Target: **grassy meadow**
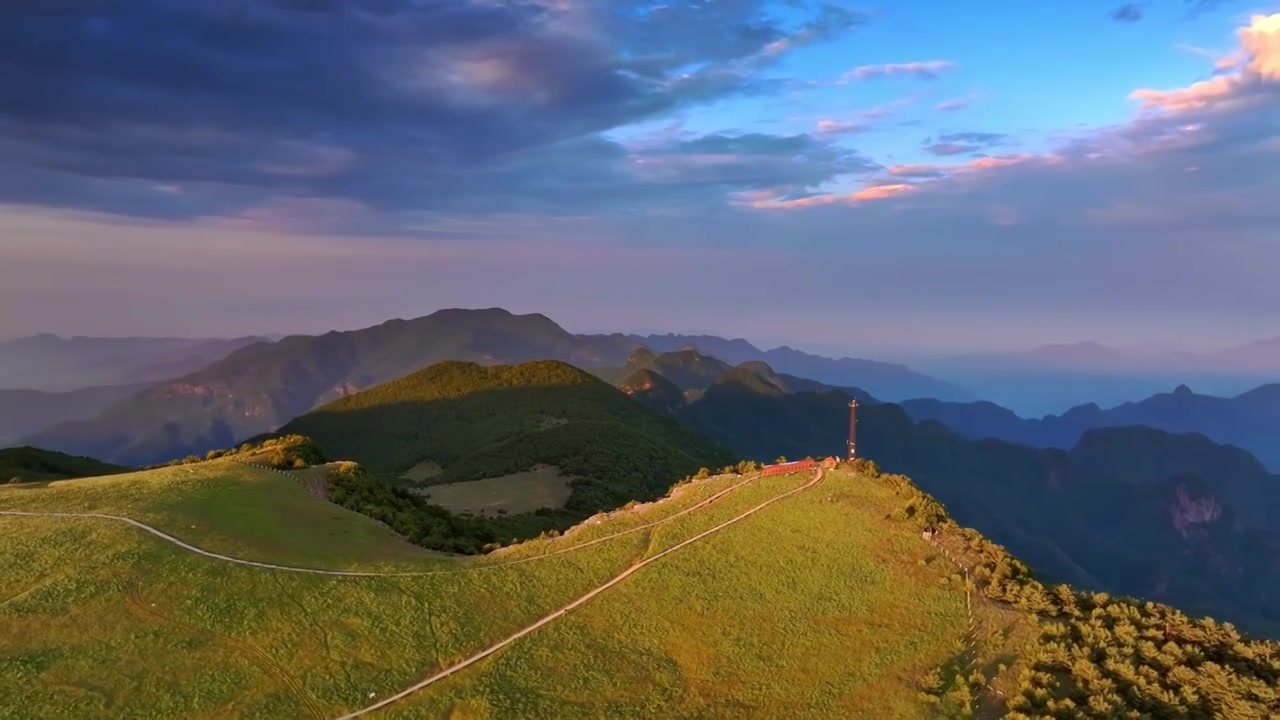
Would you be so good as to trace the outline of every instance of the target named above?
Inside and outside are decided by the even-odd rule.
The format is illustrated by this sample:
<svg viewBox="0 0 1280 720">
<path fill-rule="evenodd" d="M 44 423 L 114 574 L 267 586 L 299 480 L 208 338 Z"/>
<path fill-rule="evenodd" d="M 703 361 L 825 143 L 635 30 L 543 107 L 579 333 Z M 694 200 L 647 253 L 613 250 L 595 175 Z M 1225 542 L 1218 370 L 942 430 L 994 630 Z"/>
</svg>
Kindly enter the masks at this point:
<svg viewBox="0 0 1280 720">
<path fill-rule="evenodd" d="M 331 718 L 358 709 L 498 641 L 605 582 L 631 565 L 809 480 L 808 474 L 753 480 L 704 507 L 653 527 L 570 552 L 519 562 L 671 516 L 745 479 L 722 475 L 679 486 L 667 500 L 590 518 L 561 537 L 529 541 L 482 557 L 444 558 L 408 545 L 371 520 L 328 503 L 277 473 L 216 461 L 119 476 L 0 488 L 0 509 L 112 513 L 135 518 L 209 550 L 254 560 L 320 568 L 430 572 L 418 577 L 330 577 L 245 567 L 197 556 L 125 524 L 91 519 L 0 517 L 0 698 L 0 718 Z M 920 694 L 922 679 L 957 658 L 966 626 L 964 594 L 912 525 L 887 519 L 903 502 L 891 488 L 845 470 L 649 566 L 594 600 L 473 666 L 373 716 L 391 718 L 728 717 L 853 717 L 872 709 L 881 717 L 927 717 L 937 711 Z"/>
</svg>

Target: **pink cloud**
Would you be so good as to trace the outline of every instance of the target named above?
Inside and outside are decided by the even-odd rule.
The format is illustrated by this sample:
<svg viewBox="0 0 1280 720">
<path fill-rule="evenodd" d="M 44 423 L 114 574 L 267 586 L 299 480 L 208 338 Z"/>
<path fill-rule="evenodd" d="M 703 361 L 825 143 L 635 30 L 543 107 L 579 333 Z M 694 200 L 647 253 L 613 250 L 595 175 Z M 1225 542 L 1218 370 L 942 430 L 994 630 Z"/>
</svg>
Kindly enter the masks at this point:
<svg viewBox="0 0 1280 720">
<path fill-rule="evenodd" d="M 822 118 L 817 123 L 817 132 L 824 134 L 841 134 L 859 132 L 867 130 L 869 126 L 867 123 L 858 121 L 834 120 L 836 119 Z"/>
<path fill-rule="evenodd" d="M 932 164 L 901 164 L 888 167 L 889 174 L 901 177 L 935 177 L 941 174 L 940 166 Z"/>
<path fill-rule="evenodd" d="M 850 205 L 900 196 L 915 190 L 915 185 L 904 183 L 888 183 L 868 186 L 852 193 L 842 194 L 820 194 L 788 200 L 780 200 L 775 197 L 767 197 L 763 194 L 757 195 L 747 203 L 754 208 L 763 209 L 780 209 L 785 210 L 811 208 L 837 204 L 846 204 Z"/>
<path fill-rule="evenodd" d="M 1249 26 L 1238 32 L 1243 52 L 1249 57 L 1247 70 L 1268 81 L 1280 81 L 1280 12 L 1269 16 L 1257 15 L 1253 16 Z"/>
<path fill-rule="evenodd" d="M 1179 113 L 1220 105 L 1227 101 L 1237 99 L 1251 87 L 1280 80 L 1280 13 L 1270 15 L 1253 15 L 1248 26 L 1236 31 L 1241 47 L 1237 51 L 1214 61 L 1215 71 L 1221 73 L 1210 79 L 1172 90 L 1137 89 L 1129 97 L 1141 101 L 1142 109 Z"/>
<path fill-rule="evenodd" d="M 935 107 L 936 110 L 942 112 L 951 112 L 966 108 L 971 104 L 971 99 L 966 97 L 949 99 L 939 103 Z"/>
</svg>

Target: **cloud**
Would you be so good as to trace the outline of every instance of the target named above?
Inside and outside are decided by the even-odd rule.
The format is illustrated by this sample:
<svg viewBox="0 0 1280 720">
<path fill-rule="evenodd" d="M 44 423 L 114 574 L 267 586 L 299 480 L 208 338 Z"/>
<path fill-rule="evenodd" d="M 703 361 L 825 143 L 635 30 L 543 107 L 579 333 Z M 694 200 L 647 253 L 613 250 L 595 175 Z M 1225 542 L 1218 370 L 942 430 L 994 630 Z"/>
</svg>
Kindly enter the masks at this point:
<svg viewBox="0 0 1280 720">
<path fill-rule="evenodd" d="M 1169 90 L 1137 89 L 1129 97 L 1141 101 L 1144 109 L 1179 113 L 1193 110 L 1216 108 L 1225 109 L 1230 104 L 1266 102 L 1273 100 L 1280 77 L 1280 14 L 1267 16 L 1257 15 L 1251 17 L 1250 24 L 1236 32 L 1241 49 L 1215 62 L 1215 76 L 1183 88 Z"/>
<path fill-rule="evenodd" d="M 1140 6 L 1135 4 L 1130 3 L 1119 7 L 1112 11 L 1109 15 L 1112 20 L 1119 22 L 1131 23 L 1140 21 L 1143 17 L 1143 12 Z"/>
<path fill-rule="evenodd" d="M 820 207 L 839 203 L 846 204 L 855 204 L 866 201 L 890 198 L 910 192 L 915 188 L 911 185 L 904 183 L 885 183 L 870 185 L 851 193 L 839 195 L 825 194 L 813 194 L 797 197 L 776 197 L 766 192 L 756 193 L 743 198 L 753 208 L 770 210 Z"/>
<path fill-rule="evenodd" d="M 943 134 L 934 139 L 926 140 L 924 150 L 930 154 L 940 156 L 949 156 L 980 152 L 985 149 L 1006 144 L 1008 135 L 1000 133 L 974 132 L 958 132 L 954 133 Z"/>
<path fill-rule="evenodd" d="M 935 107 L 936 110 L 942 112 L 954 112 L 969 107 L 971 103 L 971 98 L 965 97 L 947 99 L 939 103 Z"/>
<path fill-rule="evenodd" d="M 955 165 L 898 165 L 887 168 L 888 176 L 910 180 L 916 190 L 910 193 L 916 217 L 930 217 L 926 209 L 964 212 L 954 203 L 971 202 L 976 208 L 999 200 L 1028 218 L 1041 218 L 1074 226 L 1112 222 L 1166 228 L 1190 225 L 1208 228 L 1220 224 L 1251 229 L 1280 221 L 1280 209 L 1266 199 L 1280 192 L 1280 163 L 1275 163 L 1275 148 L 1280 147 L 1280 14 L 1254 16 L 1237 32 L 1239 61 L 1233 71 L 1177 89 L 1137 89 L 1129 96 L 1139 102 L 1137 115 L 1127 124 L 1073 134 L 1048 153 L 988 155 Z M 941 135 L 926 142 L 926 151 L 944 157 L 974 152 L 1009 143 L 1001 134 L 966 132 Z M 814 207 L 824 204 L 814 199 L 806 205 Z"/>
<path fill-rule="evenodd" d="M 624 3 L 355 2 L 304 12 L 265 2 L 237 16 L 244 2 L 98 3 L 102 22 L 0 6 L 0 67 L 31 69 L 0 105 L 0 197 L 6 260 L 0 268 L 0 304 L 59 302 L 67 319 L 86 306 L 100 314 L 117 275 L 88 267 L 82 276 L 94 291 L 61 301 L 38 288 L 74 287 L 71 264 L 108 260 L 142 233 L 150 245 L 126 254 L 131 262 L 185 262 L 179 249 L 199 245 L 207 264 L 187 268 L 137 307 L 168 307 L 156 299 L 202 283 L 202 305 L 226 296 L 242 246 L 227 238 L 270 237 L 302 258 L 343 246 L 369 274 L 349 280 L 382 300 L 347 299 L 323 307 L 351 327 L 406 313 L 404 287 L 423 288 L 423 311 L 445 304 L 508 305 L 560 315 L 590 296 L 595 328 L 617 327 L 635 297 L 663 296 L 667 312 L 695 306 L 715 328 L 730 314 L 752 327 L 769 319 L 780 334 L 802 316 L 818 336 L 845 325 L 852 303 L 893 308 L 892 327 L 926 327 L 910 313 L 937 314 L 928 332 L 954 332 L 962 343 L 979 318 L 1024 312 L 1037 332 L 1061 332 L 1044 318 L 1076 317 L 1083 329 L 1125 314 L 1143 329 L 1163 317 L 1174 333 L 1206 317 L 1271 324 L 1280 312 L 1280 287 L 1271 276 L 1280 264 L 1280 84 L 1274 15 L 1253 17 L 1230 48 L 1207 55 L 1202 85 L 1136 88 L 1132 97 L 1096 98 L 1132 107 L 1132 117 L 1111 126 L 1069 130 L 1035 151 L 978 128 L 907 140 L 908 147 L 883 148 L 829 125 L 784 135 L 707 127 L 701 103 L 775 92 L 787 52 L 855 28 L 857 21 L 810 3 L 806 19 L 779 25 L 749 1 L 636 5 Z M 733 295 L 742 278 L 811 269 L 856 268 L 856 283 L 802 283 L 781 294 Z M 240 309 L 268 312 L 326 279 L 344 283 L 346 271 L 336 266 L 290 278 L 289 290 Z M 94 220 L 32 230 L 31 205 L 60 215 L 95 211 Z M 315 56 L 318 70 L 293 73 L 271 59 Z M 833 123 L 873 123 L 873 110 L 825 117 Z M 930 155 L 919 148 L 948 144 L 966 147 L 961 154 Z M 283 314 L 266 330 L 292 330 L 299 315 Z M 710 313 L 727 296 L 735 299 L 718 321 Z M 34 273 L 35 255 L 58 253 Z M 690 12 L 724 27 L 691 24 Z M 145 287 L 141 270 L 126 284 Z"/>
<path fill-rule="evenodd" d="M 879 78 L 905 76 L 928 80 L 936 79 L 940 74 L 955 67 L 954 63 L 950 61 L 935 60 L 859 66 L 843 74 L 841 78 L 847 81 L 858 81 Z"/>
<path fill-rule="evenodd" d="M 979 151 L 982 146 L 953 142 L 940 142 L 930 144 L 925 146 L 925 151 L 933 155 L 942 156 L 950 156 L 970 153 Z"/>
<path fill-rule="evenodd" d="M 827 118 L 822 118 L 817 123 L 816 128 L 819 133 L 826 134 L 842 134 L 862 132 L 870 128 L 868 123 L 862 121 L 852 120 L 839 120 Z"/>
<path fill-rule="evenodd" d="M 598 138 L 606 131 L 720 99 L 778 91 L 783 83 L 762 73 L 795 50 L 839 38 L 866 21 L 864 17 L 825 0 L 797 0 L 785 21 L 768 14 L 765 0 L 708 3 L 448 0 L 425 3 L 414 0 L 104 0 L 60 3 L 56 13 L 39 2 L 0 5 L 0 68 L 18 81 L 8 84 L 0 111 L 0 201 L 172 219 L 262 217 L 261 208 L 295 200 L 363 208 L 392 232 L 415 213 L 563 210 L 565 188 L 600 196 L 608 186 L 620 198 L 632 193 L 626 151 Z"/>
<path fill-rule="evenodd" d="M 911 102 L 911 98 L 901 98 L 856 113 L 849 119 L 820 118 L 815 127 L 820 134 L 846 134 L 870 130 L 874 125 L 874 121 L 881 120 L 889 117 Z"/>
</svg>

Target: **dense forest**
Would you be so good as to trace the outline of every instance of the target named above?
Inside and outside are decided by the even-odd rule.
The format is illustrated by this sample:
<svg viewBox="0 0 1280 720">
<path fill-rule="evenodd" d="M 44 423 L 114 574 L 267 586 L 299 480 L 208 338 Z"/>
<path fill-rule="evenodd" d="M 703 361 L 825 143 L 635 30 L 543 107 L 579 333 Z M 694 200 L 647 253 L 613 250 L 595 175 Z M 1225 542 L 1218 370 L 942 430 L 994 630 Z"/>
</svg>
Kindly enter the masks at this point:
<svg viewBox="0 0 1280 720">
<path fill-rule="evenodd" d="M 21 447 L 0 449 L 0 483 L 11 483 L 41 481 L 116 474 L 130 471 L 125 467 L 102 462 L 92 458 L 75 456 L 27 446 Z"/>
<path fill-rule="evenodd" d="M 360 462 L 363 472 L 343 478 L 340 503 L 362 510 L 384 507 L 385 522 L 418 542 L 440 549 L 472 553 L 486 546 L 565 529 L 597 512 L 662 496 L 674 483 L 704 467 L 722 467 L 736 462 L 734 454 L 674 419 L 654 411 L 588 373 L 558 361 L 541 361 L 505 366 L 485 366 L 464 362 L 445 362 L 325 405 L 286 424 L 280 433 L 309 436 L 331 457 Z M 434 463 L 441 472 L 419 484 L 434 485 L 498 477 L 551 465 L 569 480 L 571 491 L 564 506 L 497 517 L 458 519 L 458 525 L 441 520 L 445 511 L 407 490 L 402 474 L 420 463 Z M 468 539 L 462 548 L 453 537 L 461 528 Z M 418 513 L 412 521 L 403 514 Z"/>
</svg>

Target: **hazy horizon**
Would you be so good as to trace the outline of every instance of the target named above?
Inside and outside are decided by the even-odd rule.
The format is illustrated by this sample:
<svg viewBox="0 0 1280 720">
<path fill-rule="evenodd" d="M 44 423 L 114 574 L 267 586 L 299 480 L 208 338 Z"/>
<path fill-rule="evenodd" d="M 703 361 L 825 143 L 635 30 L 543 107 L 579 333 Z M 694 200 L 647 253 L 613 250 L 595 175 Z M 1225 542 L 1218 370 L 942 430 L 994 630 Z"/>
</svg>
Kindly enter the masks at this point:
<svg viewBox="0 0 1280 720">
<path fill-rule="evenodd" d="M 1140 342 L 1196 352 L 1279 335 L 1280 268 L 1280 15 L 1274 2 L 1175 2 L 1117 10 L 1115 1 L 951 6 L 928 0 L 877 7 L 822 0 L 590 4 L 547 0 L 502 5 L 471 0 L 330 4 L 260 3 L 250 12 L 222 12 L 219 4 L 137 0 L 47 13 L 28 3 L 0 7 L 0 26 L 39 28 L 31 36 L 1 32 L 0 65 L 25 74 L 0 109 L 0 337 L 34 334 L 216 336 L 353 329 L 446 307 L 490 307 L 545 313 L 570 329 L 646 327 L 744 337 L 765 343 L 846 348 L 848 354 L 1013 350 L 1083 340 L 1121 347 Z"/>
<path fill-rule="evenodd" d="M 1011 343 L 993 346 L 906 347 L 872 341 L 861 344 L 842 345 L 826 339 L 809 340 L 727 332 L 713 327 L 695 326 L 682 328 L 651 325 L 615 328 L 592 326 L 574 326 L 553 315 L 542 312 L 569 332 L 586 335 L 619 333 L 637 335 L 711 335 L 731 340 L 744 339 L 763 350 L 787 346 L 810 353 L 830 357 L 849 356 L 893 362 L 909 362 L 913 360 L 943 359 L 971 354 L 991 354 L 1029 352 L 1050 345 L 1100 344 L 1110 350 L 1137 357 L 1179 353 L 1202 354 L 1235 349 L 1254 342 L 1274 339 L 1280 336 L 1245 337 L 1224 345 L 1161 345 L 1130 338 L 1128 344 L 1101 343 L 1094 339 L 1065 339 L 1034 344 Z M 46 334 L 68 339 L 76 337 L 120 338 L 226 339 L 255 336 L 319 335 L 332 331 L 348 332 L 370 327 L 395 319 L 415 319 L 445 308 L 436 308 L 421 313 L 390 316 L 376 322 L 345 327 L 317 326 L 309 330 L 236 331 L 202 334 L 180 333 L 137 333 L 115 334 L 69 332 L 47 329 L 14 335 L 0 335 L 0 342 Z M 481 309 L 494 306 L 476 306 L 462 309 Z M 504 308 L 521 315 L 526 313 Z"/>
</svg>

